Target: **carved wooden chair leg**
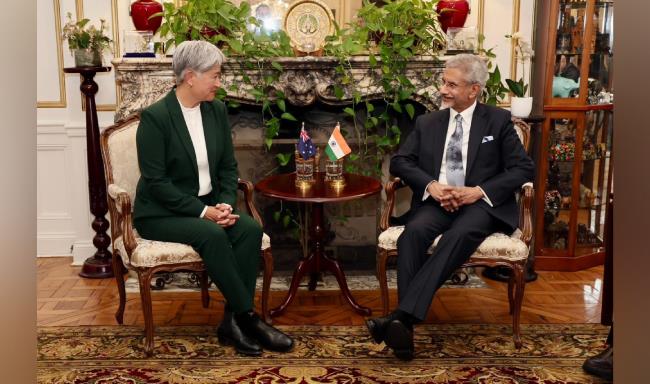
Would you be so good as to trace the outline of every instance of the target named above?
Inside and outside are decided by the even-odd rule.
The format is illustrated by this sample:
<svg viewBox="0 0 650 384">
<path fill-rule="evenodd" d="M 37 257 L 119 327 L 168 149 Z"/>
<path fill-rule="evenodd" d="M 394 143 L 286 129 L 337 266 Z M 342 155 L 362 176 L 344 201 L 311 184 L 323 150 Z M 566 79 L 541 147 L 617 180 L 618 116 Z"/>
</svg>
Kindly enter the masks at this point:
<svg viewBox="0 0 650 384">
<path fill-rule="evenodd" d="M 208 308 L 209 306 L 210 298 L 208 288 L 209 290 L 208 275 L 208 274 L 206 270 L 204 270 L 200 272 L 200 280 L 201 290 L 202 304 L 204 308 Z"/>
<path fill-rule="evenodd" d="M 513 314 L 513 336 L 516 349 L 521 349 L 522 344 L 520 332 L 520 318 L 522 305 L 525 286 L 524 265 L 519 263 L 514 266 L 513 273 L 515 277 L 514 309 Z"/>
<path fill-rule="evenodd" d="M 383 316 L 387 315 L 389 311 L 389 296 L 387 283 L 386 266 L 388 255 L 388 251 L 382 248 L 378 248 L 377 265 L 376 264 L 378 282 L 379 280 L 380 294 L 382 304 Z"/>
<path fill-rule="evenodd" d="M 152 309 L 151 286 L 152 270 L 148 269 L 143 270 L 137 270 L 140 290 L 141 301 L 145 324 L 145 337 L 144 348 L 147 356 L 151 356 L 153 353 L 153 341 L 154 329 Z"/>
<path fill-rule="evenodd" d="M 510 268 L 512 272 L 510 277 L 508 280 L 507 291 L 508 289 L 509 314 L 513 316 L 514 310 L 514 306 L 515 284 L 515 278 L 514 269 L 511 265 Z"/>
<path fill-rule="evenodd" d="M 114 250 L 115 254 L 112 258 L 112 265 L 118 289 L 119 300 L 119 304 L 115 316 L 115 318 L 118 324 L 123 324 L 123 318 L 125 307 L 126 298 L 124 276 L 122 272 L 124 269 L 122 263 L 120 254 L 118 250 Z"/>
<path fill-rule="evenodd" d="M 261 300 L 262 316 L 267 323 L 272 324 L 272 319 L 270 314 L 269 305 L 270 286 L 274 268 L 273 263 L 273 259 L 271 250 L 270 248 L 265 250 L 261 253 L 263 254 L 264 266 Z"/>
</svg>

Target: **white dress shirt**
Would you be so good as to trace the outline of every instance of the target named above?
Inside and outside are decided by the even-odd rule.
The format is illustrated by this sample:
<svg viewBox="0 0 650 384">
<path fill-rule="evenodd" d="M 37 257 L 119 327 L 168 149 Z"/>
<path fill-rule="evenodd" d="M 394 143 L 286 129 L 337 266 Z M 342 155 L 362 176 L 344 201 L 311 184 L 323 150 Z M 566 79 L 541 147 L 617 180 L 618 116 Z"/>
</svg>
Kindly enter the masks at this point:
<svg viewBox="0 0 650 384">
<path fill-rule="evenodd" d="M 463 175 L 466 176 L 467 168 L 467 159 L 469 139 L 473 114 L 477 104 L 476 100 L 472 105 L 461 112 L 458 112 L 452 108 L 450 108 L 450 114 L 449 123 L 446 135 L 441 165 L 439 175 L 437 182 L 443 184 L 447 184 L 446 169 L 446 154 L 450 139 L 456 128 L 456 116 L 460 114 L 463 130 L 461 147 L 463 168 Z M 437 180 L 432 180 L 425 188 L 423 195 L 422 201 L 426 200 L 430 195 L 428 191 L 428 186 Z M 483 194 L 483 199 L 491 206 L 493 205 L 481 187 L 477 186 Z"/>
<path fill-rule="evenodd" d="M 186 107 L 178 100 L 187 127 L 190 135 L 196 157 L 199 179 L 199 187 L 198 196 L 206 195 L 212 191 L 211 181 L 208 158 L 201 113 L 200 104 L 195 107 L 190 108 Z M 199 216 L 202 218 L 207 210 L 207 205 Z"/>
</svg>

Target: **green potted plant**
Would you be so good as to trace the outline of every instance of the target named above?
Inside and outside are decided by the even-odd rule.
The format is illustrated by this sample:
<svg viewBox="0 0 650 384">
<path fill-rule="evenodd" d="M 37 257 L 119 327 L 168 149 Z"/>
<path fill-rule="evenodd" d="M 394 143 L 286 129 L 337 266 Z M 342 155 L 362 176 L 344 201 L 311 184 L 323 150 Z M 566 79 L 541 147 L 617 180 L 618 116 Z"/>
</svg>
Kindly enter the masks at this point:
<svg viewBox="0 0 650 384">
<path fill-rule="evenodd" d="M 436 5 L 439 0 L 384 0 L 381 8 L 368 0 L 364 0 L 362 6 L 357 13 L 358 24 L 354 29 L 361 39 L 365 33 L 371 45 L 376 44 L 378 52 L 382 46 L 393 46 L 399 50 L 403 49 L 409 51 L 413 54 L 434 54 L 444 42 L 444 36 L 437 16 Z M 406 55 L 405 51 L 400 52 Z"/>
<path fill-rule="evenodd" d="M 515 49 L 515 56 L 518 62 L 520 62 L 522 66 L 522 77 L 518 80 L 506 79 L 507 88 L 512 93 L 511 102 L 511 112 L 514 117 L 527 117 L 530 113 L 532 109 L 532 97 L 526 96 L 528 88 L 528 85 L 525 81 L 526 77 L 525 66 L 526 62 L 532 59 L 534 53 L 531 46 L 530 42 L 526 40 L 521 32 L 517 32 L 513 34 L 504 36 L 513 41 Z"/>
<path fill-rule="evenodd" d="M 484 57 L 487 63 L 488 73 L 489 76 L 485 86 L 483 89 L 481 97 L 481 101 L 486 104 L 496 106 L 504 99 L 508 89 L 502 82 L 501 75 L 498 65 L 494 65 L 493 61 L 497 55 L 493 52 L 493 48 L 486 49 L 482 48 L 485 37 L 483 34 L 479 34 L 478 39 L 480 48 L 476 51 L 478 55 Z"/>
<path fill-rule="evenodd" d="M 167 2 L 163 4 L 163 12 L 154 14 L 150 18 L 162 16 L 163 20 L 159 33 L 162 38 L 170 37 L 165 42 L 165 50 L 186 40 L 206 40 L 214 43 L 221 47 L 231 44 L 237 44 L 244 30 L 249 26 L 256 23 L 255 18 L 251 17 L 251 8 L 248 2 L 242 2 L 238 7 L 229 0 L 190 0 L 177 7 L 173 2 Z"/>
<path fill-rule="evenodd" d="M 100 27 L 97 28 L 93 25 L 87 26 L 90 20 L 86 18 L 80 20 L 76 22 L 72 20 L 72 15 L 68 11 L 67 16 L 68 20 L 63 28 L 62 39 L 67 40 L 69 48 L 75 59 L 75 64 L 77 67 L 86 66 L 102 66 L 102 54 L 105 49 L 110 49 L 112 40 L 104 34 L 108 30 L 105 19 L 100 19 Z"/>
</svg>

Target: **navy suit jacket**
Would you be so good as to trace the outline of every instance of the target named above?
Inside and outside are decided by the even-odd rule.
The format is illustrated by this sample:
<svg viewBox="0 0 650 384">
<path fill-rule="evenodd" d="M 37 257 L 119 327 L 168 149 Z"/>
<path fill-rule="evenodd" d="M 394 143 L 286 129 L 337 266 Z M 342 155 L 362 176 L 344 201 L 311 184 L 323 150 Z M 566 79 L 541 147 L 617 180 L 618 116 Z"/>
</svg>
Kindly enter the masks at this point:
<svg viewBox="0 0 650 384">
<path fill-rule="evenodd" d="M 524 183 L 534 180 L 534 165 L 532 160 L 527 154 L 514 128 L 509 111 L 499 108 L 477 103 L 472 117 L 467 156 L 467 169 L 465 175 L 465 186 L 480 186 L 493 204 L 492 207 L 481 199 L 475 203 L 514 230 L 518 225 L 518 209 L 515 198 L 515 193 Z M 390 172 L 403 180 L 413 191 L 410 213 L 425 203 L 421 200 L 426 187 L 432 180 L 438 180 L 444 152 L 444 147 L 450 116 L 450 109 L 444 109 L 419 116 L 416 121 L 414 130 L 410 133 L 390 162 Z M 493 140 L 482 142 L 485 136 L 491 136 Z"/>
</svg>

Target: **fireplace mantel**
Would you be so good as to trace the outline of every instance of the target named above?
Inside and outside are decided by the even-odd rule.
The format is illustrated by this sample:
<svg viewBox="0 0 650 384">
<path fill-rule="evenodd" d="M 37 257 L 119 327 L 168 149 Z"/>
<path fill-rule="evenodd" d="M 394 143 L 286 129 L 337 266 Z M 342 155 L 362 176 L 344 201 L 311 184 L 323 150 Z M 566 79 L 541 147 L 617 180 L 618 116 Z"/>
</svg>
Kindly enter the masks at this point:
<svg viewBox="0 0 650 384">
<path fill-rule="evenodd" d="M 284 67 L 279 81 L 275 85 L 276 89 L 285 93 L 288 102 L 296 106 L 309 106 L 317 101 L 329 105 L 345 105 L 351 103 L 352 94 L 347 89 L 343 98 L 339 100 L 334 93 L 334 84 L 338 83 L 335 69 L 338 62 L 334 57 L 287 57 L 271 59 Z M 171 58 L 133 59 L 120 59 L 112 60 L 118 91 L 118 101 L 115 116 L 115 122 L 119 122 L 161 98 L 174 84 L 174 78 L 171 66 Z M 444 59 L 430 56 L 420 56 L 412 59 L 407 65 L 406 75 L 417 88 L 413 99 L 429 110 L 437 109 L 439 102 L 439 94 L 432 80 L 438 78 L 444 65 Z M 255 98 L 251 92 L 252 87 L 246 85 L 241 79 L 242 71 L 254 80 L 265 73 L 263 69 L 243 70 L 240 62 L 234 57 L 225 62 L 222 69 L 222 88 L 227 91 L 228 99 L 248 104 L 255 104 Z M 357 88 L 363 100 L 383 99 L 383 90 L 377 80 L 379 76 L 371 71 L 368 56 L 352 56 L 350 60 L 351 71 Z"/>
</svg>

